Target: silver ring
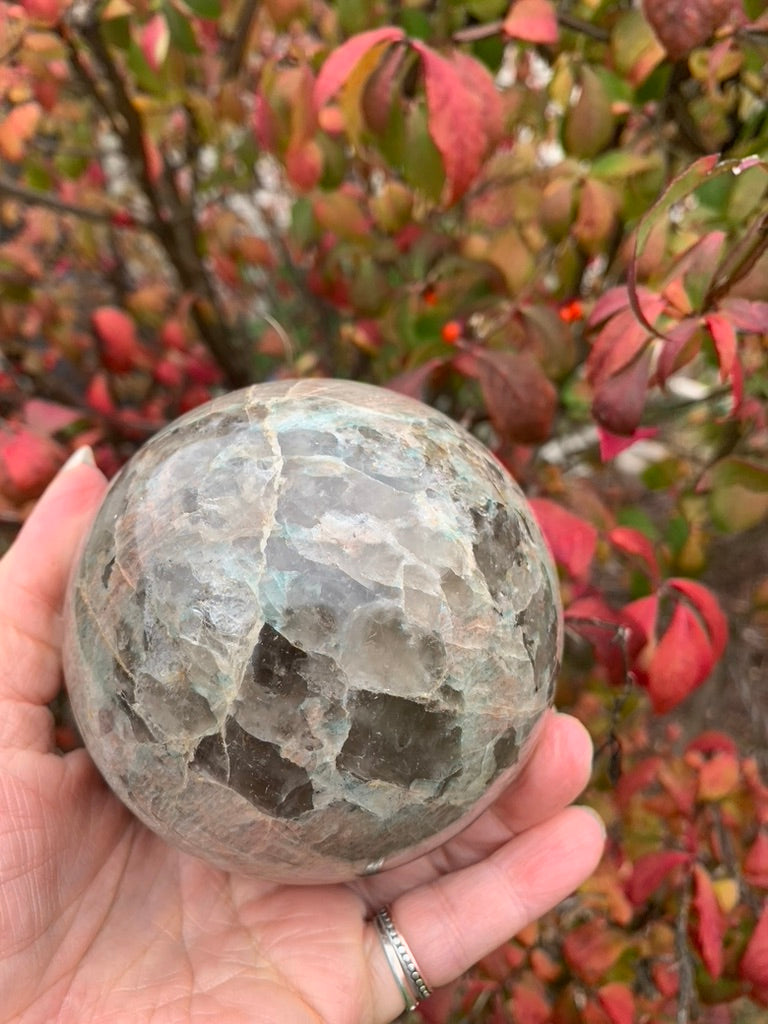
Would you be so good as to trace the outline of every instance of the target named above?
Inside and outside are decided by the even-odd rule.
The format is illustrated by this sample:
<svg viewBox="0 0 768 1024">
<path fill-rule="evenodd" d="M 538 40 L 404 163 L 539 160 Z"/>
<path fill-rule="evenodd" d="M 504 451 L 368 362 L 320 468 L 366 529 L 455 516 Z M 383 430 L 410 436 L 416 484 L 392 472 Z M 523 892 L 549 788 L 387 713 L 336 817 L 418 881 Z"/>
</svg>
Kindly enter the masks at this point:
<svg viewBox="0 0 768 1024">
<path fill-rule="evenodd" d="M 411 1011 L 415 1009 L 419 1002 L 426 999 L 431 995 L 431 991 L 424 980 L 408 945 L 393 924 L 388 908 L 382 908 L 373 919 L 379 938 L 389 966 L 407 1009 Z"/>
</svg>

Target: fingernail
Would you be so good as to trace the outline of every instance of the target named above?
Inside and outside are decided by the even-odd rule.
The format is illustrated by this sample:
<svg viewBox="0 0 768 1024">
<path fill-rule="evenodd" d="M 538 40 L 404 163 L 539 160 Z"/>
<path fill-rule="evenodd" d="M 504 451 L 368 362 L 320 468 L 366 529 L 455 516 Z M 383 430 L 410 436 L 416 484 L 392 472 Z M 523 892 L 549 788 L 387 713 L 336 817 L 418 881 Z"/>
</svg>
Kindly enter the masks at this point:
<svg viewBox="0 0 768 1024">
<path fill-rule="evenodd" d="M 580 810 L 587 812 L 592 816 L 599 825 L 604 837 L 606 834 L 606 826 L 604 820 L 594 808 L 584 804 L 579 804 L 578 806 Z"/>
<path fill-rule="evenodd" d="M 96 466 L 93 450 L 89 445 L 84 445 L 75 450 L 70 456 L 61 468 L 60 472 L 63 473 L 76 467 L 82 465 Z"/>
</svg>

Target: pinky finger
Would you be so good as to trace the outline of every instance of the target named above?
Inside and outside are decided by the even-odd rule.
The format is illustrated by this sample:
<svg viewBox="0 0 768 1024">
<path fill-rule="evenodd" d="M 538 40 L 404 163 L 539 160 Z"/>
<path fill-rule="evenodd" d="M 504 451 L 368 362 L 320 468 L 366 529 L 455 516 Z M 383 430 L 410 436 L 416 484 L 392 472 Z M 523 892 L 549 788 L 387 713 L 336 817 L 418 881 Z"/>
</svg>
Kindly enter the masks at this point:
<svg viewBox="0 0 768 1024">
<path fill-rule="evenodd" d="M 519 835 L 480 862 L 399 896 L 390 910 L 394 924 L 408 944 L 427 984 L 434 989 L 449 983 L 528 924 L 560 902 L 590 875 L 599 862 L 604 842 L 604 829 L 597 815 L 584 807 L 571 807 Z M 368 936 L 377 1021 L 392 1021 L 403 1011 L 403 1000 L 375 931 L 371 924 Z"/>
</svg>

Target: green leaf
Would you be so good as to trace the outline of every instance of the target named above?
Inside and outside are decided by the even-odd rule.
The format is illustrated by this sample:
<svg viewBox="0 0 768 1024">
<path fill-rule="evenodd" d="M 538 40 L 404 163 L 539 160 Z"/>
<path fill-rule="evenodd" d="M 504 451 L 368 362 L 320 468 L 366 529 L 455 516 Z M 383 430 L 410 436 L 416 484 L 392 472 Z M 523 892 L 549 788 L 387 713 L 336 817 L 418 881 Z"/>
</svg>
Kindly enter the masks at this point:
<svg viewBox="0 0 768 1024">
<path fill-rule="evenodd" d="M 207 20 L 216 20 L 221 14 L 221 5 L 219 0 L 182 0 L 183 4 L 200 17 Z"/>
<path fill-rule="evenodd" d="M 625 150 L 611 150 L 595 159 L 592 165 L 591 176 L 605 180 L 628 179 L 649 170 L 657 168 L 660 164 L 660 156 L 656 154 L 644 156 Z"/>
<path fill-rule="evenodd" d="M 426 114 L 423 108 L 414 105 L 406 114 L 406 142 L 403 157 L 403 173 L 407 182 L 424 193 L 427 197 L 436 202 L 440 201 L 445 181 L 445 175 L 442 157 L 429 132 Z"/>
<path fill-rule="evenodd" d="M 768 468 L 738 457 L 729 457 L 718 462 L 711 471 L 710 480 L 709 508 L 713 521 L 718 528 L 729 533 L 741 532 L 757 525 L 768 516 Z"/>
<path fill-rule="evenodd" d="M 178 49 L 187 54 L 196 54 L 200 52 L 193 30 L 189 22 L 171 2 L 163 2 L 162 11 L 167 21 L 171 37 L 171 47 Z"/>
<path fill-rule="evenodd" d="M 127 54 L 127 64 L 134 77 L 136 85 L 145 92 L 154 95 L 163 95 L 166 91 L 166 85 L 163 79 L 152 70 L 137 43 L 132 40 Z"/>
<path fill-rule="evenodd" d="M 132 38 L 131 31 L 132 19 L 126 16 L 104 20 L 100 23 L 100 30 L 105 40 L 111 45 L 121 50 L 127 51 L 131 44 Z"/>
</svg>

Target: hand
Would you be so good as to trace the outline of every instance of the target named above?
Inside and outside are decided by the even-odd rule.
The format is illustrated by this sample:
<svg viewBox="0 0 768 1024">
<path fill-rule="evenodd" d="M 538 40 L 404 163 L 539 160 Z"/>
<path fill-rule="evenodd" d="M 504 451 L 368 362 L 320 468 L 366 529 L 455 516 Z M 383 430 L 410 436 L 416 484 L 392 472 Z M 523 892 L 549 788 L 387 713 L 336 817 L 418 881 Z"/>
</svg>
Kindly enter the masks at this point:
<svg viewBox="0 0 768 1024">
<path fill-rule="evenodd" d="M 60 609 L 71 560 L 104 492 L 105 480 L 92 465 L 66 466 L 48 489 L 0 565 L 0 1023 L 5 1024 L 197 1024 L 381 1024 L 401 1014 L 403 1002 L 369 917 L 386 903 L 430 987 L 442 987 L 573 890 L 594 869 L 602 850 L 603 828 L 591 811 L 567 806 L 581 791 L 589 774 L 591 749 L 586 732 L 573 718 L 550 713 L 535 754 L 511 789 L 460 836 L 413 863 L 349 885 L 292 887 L 225 873 L 170 847 L 141 825 L 106 788 L 84 748 L 58 754 L 49 704 L 62 686 Z"/>
</svg>

